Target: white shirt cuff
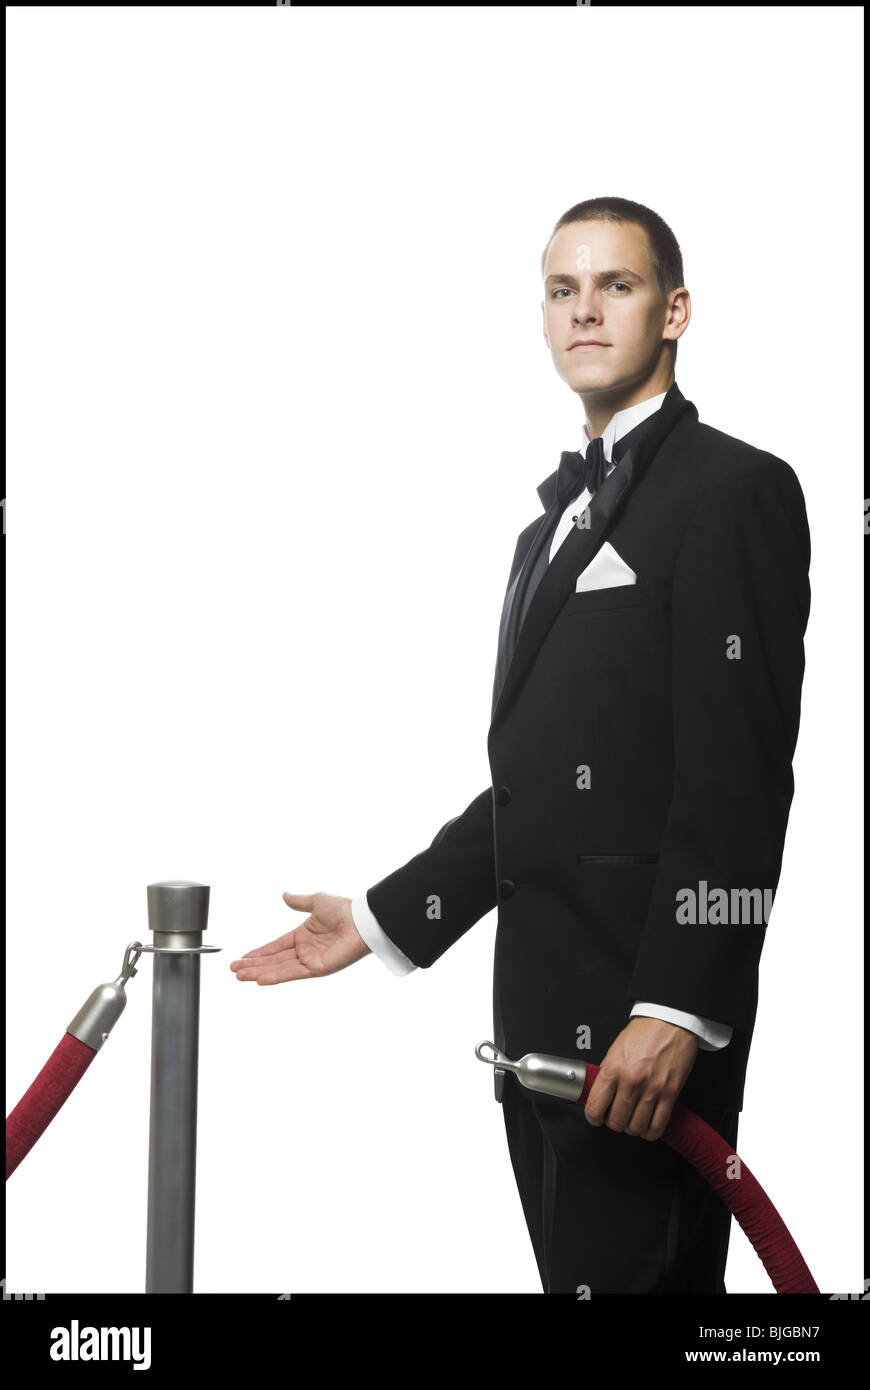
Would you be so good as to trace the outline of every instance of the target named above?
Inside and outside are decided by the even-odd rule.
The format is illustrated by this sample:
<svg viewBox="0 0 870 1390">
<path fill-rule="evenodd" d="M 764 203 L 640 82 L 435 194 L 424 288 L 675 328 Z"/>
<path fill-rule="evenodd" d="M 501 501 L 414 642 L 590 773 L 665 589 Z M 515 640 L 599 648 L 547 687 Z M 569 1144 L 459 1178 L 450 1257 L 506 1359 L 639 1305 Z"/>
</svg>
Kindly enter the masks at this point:
<svg viewBox="0 0 870 1390">
<path fill-rule="evenodd" d="M 733 1034 L 732 1026 L 722 1024 L 666 1006 L 649 1003 L 645 1001 L 638 1001 L 633 1006 L 630 1017 L 644 1016 L 656 1018 L 675 1024 L 695 1033 L 699 1040 L 699 1050 L 718 1051 L 729 1043 Z"/>
<path fill-rule="evenodd" d="M 351 913 L 357 931 L 370 950 L 396 975 L 405 975 L 418 967 L 384 934 L 368 904 L 366 894 L 352 900 Z"/>
</svg>

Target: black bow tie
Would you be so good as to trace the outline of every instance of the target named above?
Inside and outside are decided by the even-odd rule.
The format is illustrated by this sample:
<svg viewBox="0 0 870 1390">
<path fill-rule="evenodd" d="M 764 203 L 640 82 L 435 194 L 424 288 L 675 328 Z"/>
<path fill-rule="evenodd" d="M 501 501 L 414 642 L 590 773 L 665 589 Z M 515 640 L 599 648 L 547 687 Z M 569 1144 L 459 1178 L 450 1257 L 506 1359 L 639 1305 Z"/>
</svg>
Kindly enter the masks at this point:
<svg viewBox="0 0 870 1390">
<path fill-rule="evenodd" d="M 558 500 L 567 502 L 582 492 L 585 486 L 593 494 L 602 486 L 608 465 L 604 451 L 603 438 L 599 436 L 591 440 L 587 448 L 585 456 L 579 452 L 567 451 L 562 452 L 557 474 L 556 495 Z"/>
</svg>

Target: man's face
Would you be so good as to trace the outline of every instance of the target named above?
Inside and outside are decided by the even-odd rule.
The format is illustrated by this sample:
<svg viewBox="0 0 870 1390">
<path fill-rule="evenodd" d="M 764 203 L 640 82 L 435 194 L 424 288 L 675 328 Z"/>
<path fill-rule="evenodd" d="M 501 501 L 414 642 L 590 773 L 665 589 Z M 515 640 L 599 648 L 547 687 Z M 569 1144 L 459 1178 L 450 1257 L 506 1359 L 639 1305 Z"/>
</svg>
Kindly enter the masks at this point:
<svg viewBox="0 0 870 1390">
<path fill-rule="evenodd" d="M 662 366 L 663 354 L 670 355 L 662 339 L 678 339 L 688 322 L 688 292 L 683 290 L 675 320 L 671 307 L 673 296 L 663 296 L 650 261 L 646 233 L 640 226 L 592 220 L 572 223 L 561 228 L 550 244 L 544 267 L 543 328 L 556 370 L 566 383 L 581 396 L 627 388 L 647 380 Z M 601 346 L 571 347 L 579 339 L 597 341 Z"/>
</svg>

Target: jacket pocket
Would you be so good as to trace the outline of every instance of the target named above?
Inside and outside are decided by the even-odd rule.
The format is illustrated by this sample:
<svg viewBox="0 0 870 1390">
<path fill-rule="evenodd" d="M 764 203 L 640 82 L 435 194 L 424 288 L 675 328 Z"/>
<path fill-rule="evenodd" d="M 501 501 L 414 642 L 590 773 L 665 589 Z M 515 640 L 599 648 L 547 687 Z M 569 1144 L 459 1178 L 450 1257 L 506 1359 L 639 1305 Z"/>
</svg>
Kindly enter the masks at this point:
<svg viewBox="0 0 870 1390">
<path fill-rule="evenodd" d="M 651 601 L 651 585 L 646 582 L 633 583 L 571 592 L 560 610 L 562 614 L 584 613 L 645 606 Z"/>
<path fill-rule="evenodd" d="M 576 857 L 577 863 L 627 864 L 637 864 L 656 863 L 659 859 L 659 854 L 613 855 L 589 855 L 577 853 Z"/>
</svg>

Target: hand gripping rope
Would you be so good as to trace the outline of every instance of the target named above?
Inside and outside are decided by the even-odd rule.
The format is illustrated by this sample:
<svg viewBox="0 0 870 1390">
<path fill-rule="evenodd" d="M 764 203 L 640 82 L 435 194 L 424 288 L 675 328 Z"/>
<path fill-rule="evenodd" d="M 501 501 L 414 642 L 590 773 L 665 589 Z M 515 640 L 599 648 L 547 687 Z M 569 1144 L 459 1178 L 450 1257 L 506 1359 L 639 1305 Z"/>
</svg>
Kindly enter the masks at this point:
<svg viewBox="0 0 870 1390">
<path fill-rule="evenodd" d="M 697 1169 L 736 1218 L 755 1249 L 778 1293 L 820 1293 L 818 1288 L 785 1223 L 753 1174 L 726 1142 L 707 1122 L 678 1101 L 660 1138 Z M 512 1072 L 524 1087 L 583 1106 L 600 1069 L 599 1065 L 530 1052 L 516 1062 L 510 1060 L 490 1041 L 478 1043 L 475 1056 L 504 1072 Z M 493 1056 L 484 1055 L 483 1048 L 491 1049 Z"/>
</svg>

